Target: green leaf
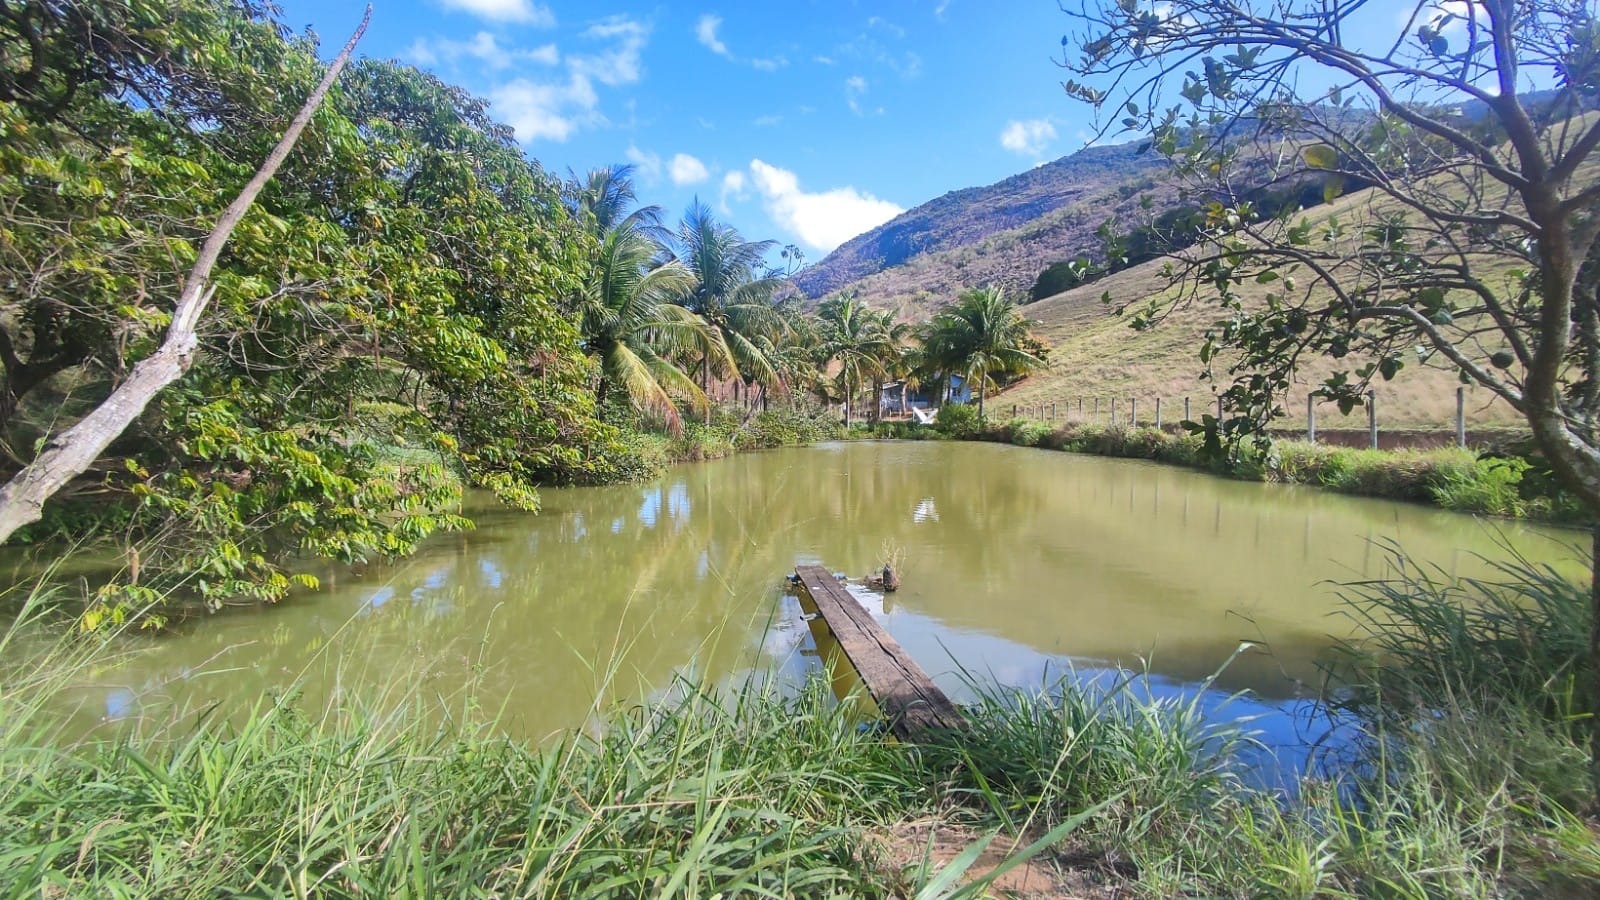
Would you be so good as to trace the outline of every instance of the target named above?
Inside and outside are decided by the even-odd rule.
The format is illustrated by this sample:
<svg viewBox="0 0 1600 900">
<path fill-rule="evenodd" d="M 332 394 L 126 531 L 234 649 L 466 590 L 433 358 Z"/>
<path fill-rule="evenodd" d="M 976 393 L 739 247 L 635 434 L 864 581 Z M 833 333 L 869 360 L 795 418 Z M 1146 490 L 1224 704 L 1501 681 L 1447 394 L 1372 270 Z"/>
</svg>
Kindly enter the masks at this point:
<svg viewBox="0 0 1600 900">
<path fill-rule="evenodd" d="M 1327 144 L 1317 144 L 1305 148 L 1302 152 L 1302 158 L 1309 167 L 1321 170 L 1332 170 L 1337 167 L 1339 155 L 1335 147 Z"/>
<path fill-rule="evenodd" d="M 1327 178 L 1323 187 L 1323 203 L 1331 203 L 1344 193 L 1345 182 L 1344 175 L 1334 174 Z"/>
</svg>

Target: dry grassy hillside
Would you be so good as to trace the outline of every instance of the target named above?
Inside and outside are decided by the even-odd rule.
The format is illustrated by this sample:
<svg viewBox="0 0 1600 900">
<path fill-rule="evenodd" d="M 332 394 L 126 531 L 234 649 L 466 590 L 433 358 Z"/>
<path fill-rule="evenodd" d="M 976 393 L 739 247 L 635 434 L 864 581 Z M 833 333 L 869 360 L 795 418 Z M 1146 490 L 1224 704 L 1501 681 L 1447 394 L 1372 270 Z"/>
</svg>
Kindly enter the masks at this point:
<svg viewBox="0 0 1600 900">
<path fill-rule="evenodd" d="M 1070 405 L 1076 419 L 1077 402 L 1082 397 L 1086 415 L 1098 396 L 1102 417 L 1108 412 L 1110 398 L 1117 397 L 1119 413 L 1126 414 L 1129 398 L 1138 398 L 1141 421 L 1150 421 L 1156 396 L 1163 397 L 1165 419 L 1170 422 L 1181 417 L 1184 396 L 1191 397 L 1196 417 L 1215 403 L 1213 385 L 1198 378 L 1203 369 L 1197 354 L 1202 332 L 1216 316 L 1215 310 L 1198 303 L 1175 313 L 1154 330 L 1137 332 L 1100 302 L 1102 292 L 1109 290 L 1116 296 L 1147 297 L 1164 287 L 1159 260 L 1115 275 L 1095 284 L 1062 294 L 1025 308 L 1040 324 L 1036 332 L 1052 346 L 1049 370 L 1031 376 L 994 398 L 994 409 L 1006 414 L 1013 404 L 1028 407 L 1054 403 L 1063 417 Z M 1457 379 L 1453 370 L 1410 363 L 1391 381 L 1376 386 L 1382 428 L 1453 428 Z M 1470 427 L 1513 427 L 1522 422 L 1514 411 L 1482 390 L 1467 390 L 1467 416 Z M 1333 360 L 1318 360 L 1303 372 L 1301 389 L 1290 398 L 1284 427 L 1304 427 L 1306 394 L 1334 369 Z M 1319 429 L 1366 428 L 1365 412 L 1359 409 L 1344 419 L 1332 405 L 1322 404 L 1317 412 Z M 1345 368 L 1360 364 L 1353 357 L 1342 361 Z"/>
<path fill-rule="evenodd" d="M 1162 396 L 1166 421 L 1181 417 L 1184 396 L 1191 397 L 1195 416 L 1214 405 L 1215 387 L 1199 378 L 1204 368 L 1197 355 L 1205 329 L 1219 317 L 1217 307 L 1197 301 L 1175 310 L 1157 328 L 1142 332 L 1131 329 L 1128 318 L 1115 315 L 1117 305 L 1173 295 L 1162 272 L 1163 260 L 1153 261 L 1025 307 L 1024 313 L 1039 323 L 1034 330 L 1052 347 L 1049 370 L 1031 376 L 996 397 L 996 408 L 1008 413 L 1012 404 L 1027 407 L 1056 403 L 1060 414 L 1083 398 L 1086 414 L 1098 396 L 1103 418 L 1115 396 L 1121 413 L 1127 412 L 1129 398 L 1137 398 L 1142 421 L 1153 415 L 1155 397 Z M 1381 428 L 1453 428 L 1458 379 L 1454 370 L 1412 359 L 1392 381 L 1375 383 Z M 1283 427 L 1304 427 L 1306 395 L 1336 369 L 1354 369 L 1364 361 L 1352 356 L 1340 361 L 1322 358 L 1311 360 L 1301 373 L 1300 387 L 1289 398 Z M 1470 427 L 1518 427 L 1523 422 L 1515 411 L 1483 389 L 1467 388 L 1467 418 Z M 1358 410 L 1343 418 L 1332 404 L 1321 404 L 1317 412 L 1319 429 L 1366 428 L 1366 411 Z M 1374 206 L 1372 194 L 1365 192 L 1342 199 L 1318 215 L 1355 215 Z M 1217 360 L 1217 374 L 1224 387 L 1230 381 L 1224 360 Z M 1248 300 L 1251 290 L 1263 295 L 1269 288 L 1250 285 L 1240 290 Z M 1108 292 L 1115 302 L 1108 306 L 1101 297 Z"/>
<path fill-rule="evenodd" d="M 1024 380 L 995 398 L 999 409 L 1057 404 L 1058 413 L 1075 412 L 1082 397 L 1086 413 L 1098 396 L 1105 416 L 1112 396 L 1118 398 L 1119 412 L 1126 413 L 1129 399 L 1138 398 L 1142 420 L 1150 419 L 1156 397 L 1163 397 L 1169 422 L 1181 417 L 1184 397 L 1192 397 L 1194 415 L 1214 406 L 1216 389 L 1199 377 L 1203 369 L 1198 357 L 1203 331 L 1219 317 L 1219 309 L 1201 300 L 1180 307 L 1153 330 L 1138 333 L 1113 312 L 1118 305 L 1137 307 L 1151 299 L 1170 299 L 1173 295 L 1161 270 L 1166 261 L 1156 260 L 1025 307 L 1026 314 L 1039 323 L 1036 330 L 1052 348 L 1049 369 Z M 1380 427 L 1392 429 L 1448 429 L 1453 427 L 1458 379 L 1455 369 L 1411 358 L 1391 382 L 1375 381 Z M 1353 254 L 1362 223 L 1405 210 L 1394 199 L 1374 190 L 1358 191 L 1306 212 L 1314 227 L 1336 218 L 1347 225 L 1348 252 Z M 1304 427 L 1307 394 L 1334 370 L 1353 370 L 1365 362 L 1353 355 L 1339 361 L 1317 356 L 1302 367 L 1299 384 L 1286 402 L 1284 427 Z M 1469 428 L 1521 428 L 1526 424 L 1514 410 L 1483 388 L 1467 388 L 1466 407 Z M 1366 411 L 1357 409 L 1346 419 L 1329 403 L 1318 407 L 1319 429 L 1366 428 Z M 1503 257 L 1475 260 L 1475 276 L 1492 287 L 1500 278 L 1511 291 L 1510 262 Z M 1422 188 L 1452 199 L 1466 199 L 1459 173 L 1451 173 Z M 1484 355 L 1504 347 L 1482 345 L 1460 322 L 1440 329 Z M 1574 174 L 1574 184 L 1600 181 L 1600 158 L 1592 158 Z M 1262 300 L 1270 287 L 1247 284 L 1238 290 L 1245 303 Z M 1579 127 L 1557 131 L 1558 141 L 1574 141 L 1588 129 Z M 1223 387 L 1231 381 L 1226 359 L 1214 361 Z M 1590 112 L 1571 121 L 1584 126 L 1600 114 Z M 1313 290 L 1308 301 L 1313 306 L 1327 302 Z M 1507 208 L 1516 211 L 1518 200 L 1507 195 Z M 1100 299 L 1108 292 L 1114 302 L 1109 306 Z M 1344 278 L 1343 270 L 1335 267 L 1333 277 Z"/>
<path fill-rule="evenodd" d="M 878 307 L 892 309 L 902 317 L 916 322 L 927 318 L 961 292 L 975 285 L 996 285 L 1025 298 L 1041 272 L 1051 264 L 1082 255 L 1097 256 L 1099 244 L 1092 234 L 1111 215 L 1122 214 L 1122 222 L 1135 222 L 1137 197 L 1122 198 L 1115 189 L 1044 215 L 1022 226 L 1005 230 L 974 243 L 914 257 L 903 264 L 862 278 L 847 285 Z M 1163 209 L 1175 203 L 1176 188 L 1166 183 L 1151 185 L 1138 196 L 1155 196 Z"/>
</svg>

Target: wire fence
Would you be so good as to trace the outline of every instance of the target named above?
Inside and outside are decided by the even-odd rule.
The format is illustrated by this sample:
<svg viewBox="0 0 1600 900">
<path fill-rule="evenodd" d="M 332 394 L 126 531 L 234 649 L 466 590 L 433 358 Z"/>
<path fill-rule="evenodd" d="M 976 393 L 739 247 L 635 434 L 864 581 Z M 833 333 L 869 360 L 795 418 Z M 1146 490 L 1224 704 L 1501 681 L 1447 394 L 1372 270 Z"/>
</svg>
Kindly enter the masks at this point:
<svg viewBox="0 0 1600 900">
<path fill-rule="evenodd" d="M 1185 422 L 1198 422 L 1205 414 L 1213 414 L 1220 420 L 1227 417 L 1222 399 L 1182 397 L 1180 416 L 1177 403 L 1168 403 L 1161 397 L 1145 398 L 1147 402 L 1142 406 L 1139 397 L 1077 397 L 1059 401 L 1010 405 L 1011 417 L 1049 422 L 1118 425 L 1130 427 L 1178 428 Z M 1365 404 L 1369 444 L 1373 450 L 1380 447 L 1380 422 L 1378 396 L 1375 391 L 1368 391 Z M 1466 388 L 1457 387 L 1454 420 L 1454 444 L 1463 448 L 1467 447 Z M 1309 394 L 1306 398 L 1304 436 L 1309 442 L 1316 443 L 1318 438 L 1317 416 L 1321 398 Z"/>
</svg>

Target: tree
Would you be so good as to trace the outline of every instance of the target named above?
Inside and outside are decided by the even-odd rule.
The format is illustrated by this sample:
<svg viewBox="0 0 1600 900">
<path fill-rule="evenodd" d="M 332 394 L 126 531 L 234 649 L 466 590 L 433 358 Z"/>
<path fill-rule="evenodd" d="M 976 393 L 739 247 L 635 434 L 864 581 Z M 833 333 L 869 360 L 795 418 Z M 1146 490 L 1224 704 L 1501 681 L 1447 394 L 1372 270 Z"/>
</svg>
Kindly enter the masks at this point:
<svg viewBox="0 0 1600 900">
<path fill-rule="evenodd" d="M 869 309 L 869 314 L 873 321 L 873 328 L 880 336 L 877 349 L 878 372 L 874 374 L 872 389 L 873 403 L 871 415 L 874 422 L 881 418 L 882 410 L 880 406 L 884 380 L 905 377 L 911 369 L 910 342 L 915 330 L 911 323 L 898 320 L 892 310 L 885 309 L 881 310 Z M 901 398 L 903 413 L 904 395 L 902 391 Z"/>
<path fill-rule="evenodd" d="M 1208 202 L 1204 239 L 1169 266 L 1178 304 L 1202 300 L 1222 307 L 1225 321 L 1208 333 L 1200 357 L 1208 364 L 1233 354 L 1225 398 L 1233 415 L 1202 423 L 1212 448 L 1262 433 L 1304 357 L 1352 359 L 1318 388 L 1347 411 L 1359 403 L 1374 378 L 1390 378 L 1410 361 L 1447 367 L 1497 396 L 1525 416 L 1537 446 L 1561 482 L 1600 519 L 1600 255 L 1595 249 L 1600 226 L 1600 114 L 1600 24 L 1595 0 L 1493 0 L 1410 3 L 1398 35 L 1361 0 L 1116 0 L 1069 11 L 1077 31 L 1063 39 L 1069 93 L 1094 105 L 1116 127 L 1140 132 Z M 1289 207 L 1272 216 L 1241 200 L 1235 173 L 1246 165 L 1281 183 L 1314 179 L 1331 200 L 1357 182 L 1372 188 L 1315 218 Z M 1594 586 L 1592 659 L 1600 659 L 1600 585 Z M 1157 323 L 1172 303 L 1141 309 L 1136 325 Z M 1596 787 L 1600 791 L 1600 727 L 1592 744 Z M 1600 703 L 1599 665 L 1590 696 Z"/>
<path fill-rule="evenodd" d="M 604 402 L 608 386 L 620 387 L 635 409 L 661 420 L 675 436 L 682 433 L 682 422 L 672 396 L 674 392 L 687 398 L 694 409 L 701 412 L 709 405 L 705 394 L 671 359 L 686 352 L 709 353 L 715 366 L 731 367 L 732 361 L 720 334 L 702 318 L 676 303 L 694 287 L 694 276 L 674 260 L 658 264 L 659 247 L 635 222 L 626 220 L 603 236 L 594 272 L 580 297 L 586 348 L 600 360 L 602 379 L 596 402 Z"/>
<path fill-rule="evenodd" d="M 986 394 L 991 374 L 1020 374 L 1045 365 L 1044 360 L 1030 351 L 1035 344 L 1029 332 L 1029 322 L 1019 311 L 1016 304 L 998 286 L 968 290 L 954 304 L 938 313 L 929 323 L 924 336 L 924 365 L 945 372 L 959 373 L 978 386 L 980 420 L 984 415 Z"/>
<path fill-rule="evenodd" d="M 716 221 L 708 207 L 698 202 L 692 204 L 679 225 L 671 250 L 672 256 L 695 276 L 696 282 L 687 303 L 689 309 L 702 317 L 718 331 L 735 367 L 722 371 L 711 346 L 701 353 L 701 389 L 709 394 L 712 374 L 729 374 L 761 384 L 766 390 L 779 387 L 779 380 L 768 351 L 784 326 L 772 303 L 773 293 L 782 281 L 766 269 L 765 256 L 774 245 L 771 241 L 747 242 L 736 229 Z"/>
<path fill-rule="evenodd" d="M 622 447 L 594 413 L 593 374 L 568 302 L 578 294 L 596 254 L 596 243 L 563 207 L 558 186 L 487 113 L 487 103 L 414 68 L 377 60 L 352 60 L 277 172 L 235 226 L 206 278 L 190 275 L 225 200 L 240 193 L 324 71 L 313 37 L 290 37 L 254 0 L 165 0 L 89 4 L 23 0 L 0 9 L 0 199 L 7 230 L 0 244 L 0 361 L 8 402 L 0 403 L 0 477 L 20 472 L 151 360 L 174 324 L 195 325 L 189 368 L 44 507 L 45 519 L 14 534 L 13 543 L 61 533 L 82 540 L 82 520 L 99 521 L 134 566 L 100 593 L 110 607 L 178 597 L 277 599 L 293 581 L 285 560 L 303 554 L 345 561 L 404 555 L 437 529 L 466 526 L 458 510 L 463 486 L 487 487 L 507 502 L 532 508 L 538 482 L 605 477 Z M 211 294 L 203 317 L 178 298 L 203 287 Z"/>
<path fill-rule="evenodd" d="M 369 6 L 359 26 L 343 47 L 259 168 L 221 215 L 217 223 L 205 239 L 175 305 L 164 340 L 156 350 L 136 364 L 126 379 L 103 401 L 71 427 L 50 438 L 35 457 L 0 488 L 0 543 L 5 543 L 18 528 L 40 520 L 45 503 L 73 479 L 85 472 L 145 409 L 159 392 L 183 376 L 193 364 L 198 345 L 197 330 L 215 291 L 210 282 L 212 272 L 230 236 L 287 157 L 340 74 L 365 31 L 372 13 Z M 17 393 L 8 390 L 7 412 L 14 410 Z M 14 385 L 18 368 L 8 365 L 8 385 Z"/>
<path fill-rule="evenodd" d="M 822 324 L 820 355 L 824 366 L 835 365 L 839 367 L 837 378 L 844 407 L 844 421 L 849 426 L 851 402 L 859 394 L 864 383 L 870 380 L 875 384 L 884 377 L 886 358 L 890 352 L 891 337 L 883 322 L 870 307 L 850 293 L 827 299 L 819 306 L 818 316 Z"/>
<path fill-rule="evenodd" d="M 592 233 L 598 238 L 626 225 L 649 230 L 659 225 L 661 209 L 655 206 L 634 207 L 637 197 L 632 180 L 633 165 L 618 164 L 592 170 L 581 179 L 574 175 L 569 178 L 565 191 L 565 199 L 572 215 L 589 224 Z"/>
</svg>

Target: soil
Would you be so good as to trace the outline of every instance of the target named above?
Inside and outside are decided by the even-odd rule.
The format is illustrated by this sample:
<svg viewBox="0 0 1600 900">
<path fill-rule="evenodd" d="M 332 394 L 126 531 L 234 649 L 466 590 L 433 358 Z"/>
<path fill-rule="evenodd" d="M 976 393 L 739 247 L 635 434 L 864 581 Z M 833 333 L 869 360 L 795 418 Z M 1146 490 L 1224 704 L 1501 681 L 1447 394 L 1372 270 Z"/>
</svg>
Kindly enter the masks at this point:
<svg viewBox="0 0 1600 900">
<path fill-rule="evenodd" d="M 1019 900 L 1115 900 L 1134 897 L 1137 872 L 1130 862 L 1072 845 L 1070 839 L 1063 845 L 1046 851 L 1008 871 L 988 885 L 986 896 Z M 922 870 L 933 872 L 950 863 L 985 835 L 979 830 L 947 822 L 929 819 L 902 823 L 875 832 L 869 837 L 880 868 L 887 873 L 901 873 L 908 878 Z M 1032 844 L 1039 835 L 1007 836 L 996 836 L 959 882 L 966 885 L 989 874 L 1015 852 Z"/>
</svg>

